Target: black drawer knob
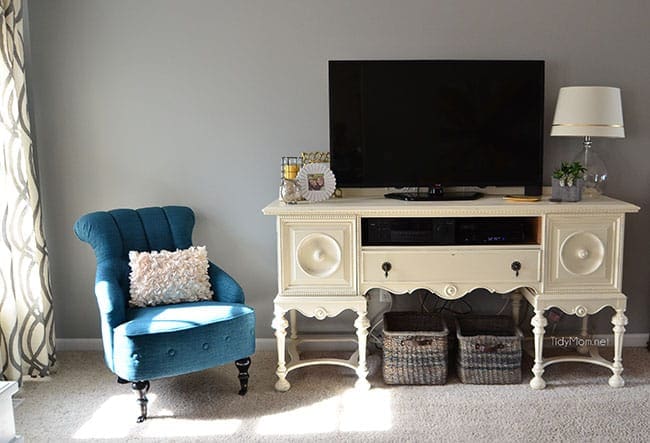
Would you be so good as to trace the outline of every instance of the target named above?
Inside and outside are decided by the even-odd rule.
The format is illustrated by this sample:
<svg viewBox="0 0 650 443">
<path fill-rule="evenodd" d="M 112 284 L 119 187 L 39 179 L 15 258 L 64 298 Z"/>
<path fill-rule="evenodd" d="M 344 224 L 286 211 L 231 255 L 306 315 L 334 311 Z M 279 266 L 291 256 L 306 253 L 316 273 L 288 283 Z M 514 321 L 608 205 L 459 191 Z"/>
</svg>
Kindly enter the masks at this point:
<svg viewBox="0 0 650 443">
<path fill-rule="evenodd" d="M 389 272 L 392 268 L 392 266 L 390 262 L 384 262 L 381 266 L 381 267 L 385 274 L 385 278 L 388 278 L 388 274 Z"/>
<path fill-rule="evenodd" d="M 511 269 L 516 272 L 515 273 L 516 277 L 520 276 L 519 275 L 519 271 L 520 271 L 522 266 L 520 262 L 518 261 L 513 261 L 511 265 Z"/>
</svg>

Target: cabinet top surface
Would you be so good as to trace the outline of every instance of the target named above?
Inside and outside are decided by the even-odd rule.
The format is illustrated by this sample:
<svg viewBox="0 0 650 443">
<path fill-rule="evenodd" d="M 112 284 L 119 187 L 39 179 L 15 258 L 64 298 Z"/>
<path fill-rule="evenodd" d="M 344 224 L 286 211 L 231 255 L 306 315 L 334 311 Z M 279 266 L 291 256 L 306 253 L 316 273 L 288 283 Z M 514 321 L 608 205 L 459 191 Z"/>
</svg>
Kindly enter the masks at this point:
<svg viewBox="0 0 650 443">
<path fill-rule="evenodd" d="M 346 216 L 411 216 L 466 215 L 470 216 L 491 215 L 540 215 L 544 214 L 625 213 L 638 212 L 640 208 L 632 204 L 604 196 L 594 197 L 577 202 L 551 202 L 549 196 L 543 196 L 541 200 L 536 202 L 517 202 L 504 199 L 502 195 L 485 195 L 479 199 L 470 201 L 403 201 L 384 198 L 384 196 L 335 198 L 322 202 L 315 203 L 301 202 L 294 204 L 287 204 L 278 200 L 272 202 L 261 211 L 266 215 L 290 216 L 331 215 Z"/>
</svg>

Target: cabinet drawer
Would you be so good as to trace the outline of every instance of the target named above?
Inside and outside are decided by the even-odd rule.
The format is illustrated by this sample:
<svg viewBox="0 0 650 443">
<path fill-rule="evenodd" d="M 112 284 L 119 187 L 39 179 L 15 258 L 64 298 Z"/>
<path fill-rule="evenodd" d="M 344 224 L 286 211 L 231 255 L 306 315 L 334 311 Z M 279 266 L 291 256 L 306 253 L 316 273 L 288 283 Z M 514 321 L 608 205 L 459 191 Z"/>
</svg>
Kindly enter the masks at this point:
<svg viewBox="0 0 650 443">
<path fill-rule="evenodd" d="M 540 282 L 540 261 L 541 253 L 539 249 L 488 249 L 482 250 L 475 248 L 471 250 L 424 248 L 375 248 L 362 251 L 362 282 L 367 283 L 416 283 L 457 282 L 478 282 L 482 283 L 501 282 Z M 390 269 L 387 277 L 382 265 L 390 262 Z M 514 262 L 521 264 L 518 275 L 513 269 Z"/>
</svg>

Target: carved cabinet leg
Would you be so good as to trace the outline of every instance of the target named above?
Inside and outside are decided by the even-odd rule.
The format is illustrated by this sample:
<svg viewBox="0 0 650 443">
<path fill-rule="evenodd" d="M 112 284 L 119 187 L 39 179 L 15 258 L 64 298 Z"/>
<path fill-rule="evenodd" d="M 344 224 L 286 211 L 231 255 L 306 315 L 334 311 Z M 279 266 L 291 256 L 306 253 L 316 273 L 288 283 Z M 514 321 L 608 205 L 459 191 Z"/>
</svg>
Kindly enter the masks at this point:
<svg viewBox="0 0 650 443">
<path fill-rule="evenodd" d="M 356 388 L 362 390 L 366 390 L 370 388 L 370 384 L 367 380 L 368 370 L 366 360 L 366 350 L 368 331 L 370 324 L 369 320 L 367 318 L 367 313 L 365 309 L 363 310 L 357 311 L 358 317 L 354 323 L 358 340 L 358 363 L 356 371 L 358 379 L 355 385 Z"/>
<path fill-rule="evenodd" d="M 536 389 L 545 389 L 546 384 L 542 377 L 544 372 L 543 361 L 543 344 L 545 329 L 547 322 L 546 318 L 544 316 L 544 310 L 540 309 L 535 309 L 535 314 L 531 320 L 531 324 L 533 327 L 535 352 L 534 363 L 532 370 L 534 377 L 531 379 L 530 384 L 531 388 Z"/>
<path fill-rule="evenodd" d="M 295 341 L 298 337 L 297 326 L 297 315 L 296 310 L 290 310 L 289 312 L 290 334 L 290 338 Z"/>
<path fill-rule="evenodd" d="M 622 309 L 618 309 L 610 322 L 614 325 L 613 329 L 614 335 L 614 358 L 612 371 L 613 373 L 609 380 L 609 385 L 616 388 L 623 387 L 625 382 L 621 376 L 623 370 L 622 359 L 623 337 L 628 320 Z"/>
<path fill-rule="evenodd" d="M 277 345 L 278 359 L 278 363 L 276 373 L 278 379 L 275 385 L 275 390 L 283 392 L 288 391 L 291 387 L 290 383 L 286 380 L 287 371 L 285 357 L 285 347 L 286 329 L 288 326 L 288 321 L 286 320 L 284 315 L 287 311 L 280 308 L 276 303 L 274 311 L 274 319 L 272 323 L 272 326 L 275 331 Z"/>
<path fill-rule="evenodd" d="M 240 388 L 239 395 L 244 395 L 247 393 L 249 376 L 248 369 L 250 368 L 251 362 L 250 356 L 236 361 L 235 364 L 239 372 L 238 376 L 240 383 Z"/>
</svg>

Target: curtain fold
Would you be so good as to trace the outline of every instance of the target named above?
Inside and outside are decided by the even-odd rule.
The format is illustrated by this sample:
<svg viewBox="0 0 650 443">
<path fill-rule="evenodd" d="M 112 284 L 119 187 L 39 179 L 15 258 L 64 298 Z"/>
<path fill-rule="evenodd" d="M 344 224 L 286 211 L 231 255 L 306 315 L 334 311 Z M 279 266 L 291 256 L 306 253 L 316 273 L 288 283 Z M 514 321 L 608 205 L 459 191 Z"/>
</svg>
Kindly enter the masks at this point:
<svg viewBox="0 0 650 443">
<path fill-rule="evenodd" d="M 27 104 L 24 56 L 23 21 L 23 0 L 0 0 L 0 140 L 2 147 L 0 164 L 0 379 L 22 381 L 22 375 L 47 376 L 55 361 L 54 323 L 48 259 L 42 224 L 41 206 Z"/>
</svg>

